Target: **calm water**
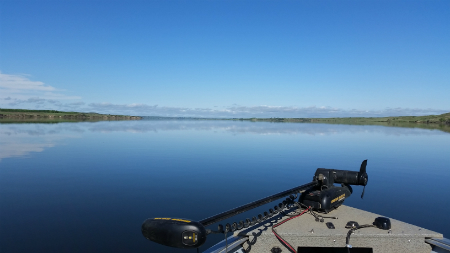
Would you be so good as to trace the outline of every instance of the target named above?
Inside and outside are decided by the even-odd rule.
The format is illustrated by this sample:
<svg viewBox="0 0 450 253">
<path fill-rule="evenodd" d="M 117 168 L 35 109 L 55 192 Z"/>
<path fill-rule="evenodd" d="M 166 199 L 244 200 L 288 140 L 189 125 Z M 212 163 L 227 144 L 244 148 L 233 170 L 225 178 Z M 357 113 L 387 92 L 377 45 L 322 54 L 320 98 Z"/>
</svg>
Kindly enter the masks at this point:
<svg viewBox="0 0 450 253">
<path fill-rule="evenodd" d="M 140 231 L 141 222 L 150 217 L 180 217 L 198 220 L 266 196 L 309 182 L 317 167 L 353 170 L 358 170 L 362 160 L 368 159 L 369 182 L 364 199 L 359 199 L 363 187 L 354 187 L 354 195 L 345 201 L 347 205 L 367 210 L 443 233 L 445 237 L 450 237 L 450 134 L 436 130 L 374 126 L 362 126 L 286 123 L 210 121 L 125 121 L 117 122 L 38 124 L 0 124 L 0 252 L 195 252 L 164 247 L 144 239 Z M 254 215 L 270 207 L 263 207 L 227 221 L 233 221 Z M 209 237 L 203 249 L 217 242 L 223 236 L 215 235 Z"/>
</svg>

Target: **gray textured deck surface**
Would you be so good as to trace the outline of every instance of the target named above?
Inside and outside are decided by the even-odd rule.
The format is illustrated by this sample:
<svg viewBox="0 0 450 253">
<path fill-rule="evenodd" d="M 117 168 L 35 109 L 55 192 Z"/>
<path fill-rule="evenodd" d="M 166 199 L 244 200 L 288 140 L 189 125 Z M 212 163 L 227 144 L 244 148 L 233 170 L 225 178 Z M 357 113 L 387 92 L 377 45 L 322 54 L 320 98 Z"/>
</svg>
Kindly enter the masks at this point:
<svg viewBox="0 0 450 253">
<path fill-rule="evenodd" d="M 325 219 L 324 223 L 316 222 L 313 216 L 308 213 L 287 222 L 275 228 L 278 234 L 295 248 L 304 246 L 315 247 L 346 247 L 345 240 L 348 230 L 345 226 L 348 221 L 356 221 L 359 225 L 372 224 L 376 217 L 383 216 L 343 205 L 337 209 L 324 216 L 337 216 L 339 219 Z M 391 219 L 391 231 L 383 230 L 376 228 L 364 228 L 357 230 L 351 235 L 350 244 L 354 247 L 368 247 L 373 248 L 373 253 L 387 253 L 392 252 L 401 253 L 405 252 L 418 253 L 430 253 L 432 247 L 424 241 L 428 238 L 443 238 L 442 234 L 396 220 Z M 288 252 L 271 231 L 272 225 L 289 217 L 274 216 L 258 226 L 251 227 L 246 230 L 237 231 L 235 235 L 245 235 L 249 236 L 249 241 L 243 245 L 250 252 L 269 252 L 275 246 L 280 247 L 284 252 Z M 326 222 L 332 222 L 336 229 L 327 229 Z"/>
</svg>

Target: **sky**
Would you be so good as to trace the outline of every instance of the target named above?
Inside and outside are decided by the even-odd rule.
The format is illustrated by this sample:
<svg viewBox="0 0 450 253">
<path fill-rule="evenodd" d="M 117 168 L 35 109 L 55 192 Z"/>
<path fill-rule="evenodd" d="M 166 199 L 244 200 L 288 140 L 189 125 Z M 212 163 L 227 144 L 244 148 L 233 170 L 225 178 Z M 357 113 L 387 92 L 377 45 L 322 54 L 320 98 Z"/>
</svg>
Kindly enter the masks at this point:
<svg viewBox="0 0 450 253">
<path fill-rule="evenodd" d="M 317 0 L 201 0 L 164 1 L 40 0 L 0 0 L 0 108 L 46 109 L 151 116 L 222 117 L 329 117 L 425 115 L 450 112 L 450 0 L 407 1 Z"/>
</svg>

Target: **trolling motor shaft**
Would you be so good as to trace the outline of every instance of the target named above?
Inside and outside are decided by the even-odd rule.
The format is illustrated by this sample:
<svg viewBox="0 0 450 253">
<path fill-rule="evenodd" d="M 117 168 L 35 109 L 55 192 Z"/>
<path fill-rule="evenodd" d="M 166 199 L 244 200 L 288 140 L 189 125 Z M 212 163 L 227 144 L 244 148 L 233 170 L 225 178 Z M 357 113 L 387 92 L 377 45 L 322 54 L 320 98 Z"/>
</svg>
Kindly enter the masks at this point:
<svg viewBox="0 0 450 253">
<path fill-rule="evenodd" d="M 195 221 L 187 219 L 171 218 L 150 218 L 144 221 L 141 228 L 142 234 L 149 240 L 168 246 L 187 249 L 200 247 L 206 240 L 207 231 L 206 231 L 205 227 L 257 207 L 271 202 L 286 196 L 312 187 L 318 184 L 314 181 L 276 194 L 275 194 L 247 204 L 207 218 L 200 221 Z"/>
<path fill-rule="evenodd" d="M 218 222 L 228 218 L 244 212 L 255 208 L 260 206 L 271 202 L 289 195 L 295 193 L 297 193 L 303 190 L 308 189 L 317 185 L 316 181 L 311 182 L 288 190 L 272 195 L 256 201 L 247 204 L 230 210 L 199 221 L 205 226 L 207 226 Z"/>
</svg>

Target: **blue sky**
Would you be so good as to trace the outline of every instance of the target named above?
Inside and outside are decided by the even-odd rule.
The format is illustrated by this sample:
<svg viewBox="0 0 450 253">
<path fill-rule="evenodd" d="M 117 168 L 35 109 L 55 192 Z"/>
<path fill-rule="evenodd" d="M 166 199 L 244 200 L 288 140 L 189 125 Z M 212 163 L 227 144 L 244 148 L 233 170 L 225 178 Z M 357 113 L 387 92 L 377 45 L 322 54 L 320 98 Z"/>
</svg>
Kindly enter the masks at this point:
<svg viewBox="0 0 450 253">
<path fill-rule="evenodd" d="M 450 1 L 429 0 L 425 1 L 323 1 L 319 0 L 309 1 L 232 1 L 99 1 L 10 1 L 0 0 L 0 108 L 50 109 L 143 115 L 221 117 L 327 117 L 415 115 L 438 114 L 450 111 Z"/>
</svg>

